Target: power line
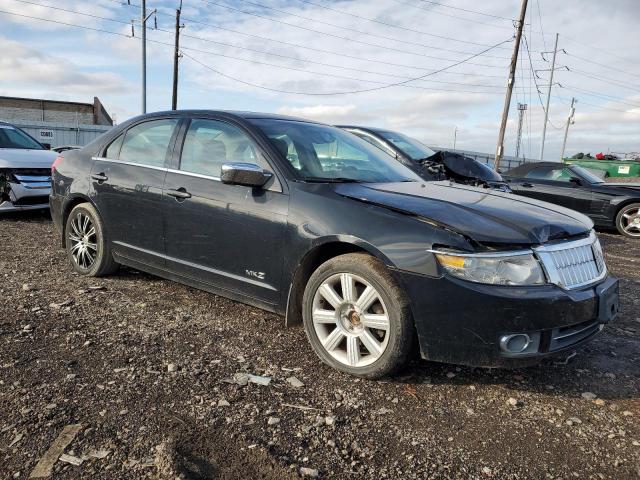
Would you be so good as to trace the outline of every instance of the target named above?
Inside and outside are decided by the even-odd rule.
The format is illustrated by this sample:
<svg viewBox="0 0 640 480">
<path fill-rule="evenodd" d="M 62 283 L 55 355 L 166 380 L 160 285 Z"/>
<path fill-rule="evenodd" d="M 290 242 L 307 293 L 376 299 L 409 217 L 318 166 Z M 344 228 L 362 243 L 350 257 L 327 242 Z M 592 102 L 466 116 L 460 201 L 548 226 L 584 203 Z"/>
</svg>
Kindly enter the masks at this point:
<svg viewBox="0 0 640 480">
<path fill-rule="evenodd" d="M 344 92 L 345 94 L 350 93 L 357 93 L 404 85 L 411 88 L 466 93 L 493 94 L 497 92 L 484 92 L 453 90 L 436 89 L 414 85 L 405 85 L 410 82 L 420 80 L 424 78 L 443 71 L 465 62 L 467 59 L 458 62 L 454 64 L 418 77 L 413 78 L 409 78 L 404 81 L 391 84 L 387 84 L 383 82 L 361 79 L 322 72 L 314 72 L 297 68 L 240 58 L 209 51 L 182 46 L 180 50 L 190 50 L 226 58 L 280 68 L 308 73 L 319 74 L 356 81 L 379 84 L 383 86 L 354 92 Z M 88 27 L 76 24 L 38 17 L 0 10 L 1 13 L 48 22 L 94 31 L 116 35 L 127 38 L 135 38 L 128 35 L 113 31 Z M 173 46 L 171 43 L 150 39 L 148 41 L 152 43 L 168 46 Z M 206 67 L 212 69 L 195 58 L 181 52 L 186 56 Z M 305 95 L 331 95 L 333 94 L 313 93 Z M 223 76 L 229 76 L 219 72 Z M 266 87 L 257 86 L 261 89 Z M 507 41 L 499 43 L 501 45 Z M 339 92 L 334 94 L 343 94 Z M 246 83 L 238 79 L 242 83 Z"/>
<path fill-rule="evenodd" d="M 4 10 L 0 10 L 0 13 L 5 14 L 26 18 L 37 20 L 44 21 L 61 25 L 69 26 L 97 32 L 106 33 L 123 37 L 127 38 L 131 38 L 131 36 L 126 34 L 98 28 L 84 26 L 52 19 L 44 19 L 44 18 L 21 14 Z"/>
<path fill-rule="evenodd" d="M 184 55 L 202 66 L 220 75 L 235 81 L 249 86 L 274 92 L 298 95 L 315 96 L 332 96 L 352 94 L 371 92 L 398 86 L 403 86 L 411 82 L 421 80 L 432 75 L 436 74 L 466 62 L 492 49 L 511 41 L 511 39 L 508 39 L 491 46 L 486 49 L 467 58 L 450 65 L 415 78 L 403 81 L 365 89 L 339 92 L 303 92 L 278 89 L 252 83 L 240 79 L 226 74 L 208 65 L 189 55 L 185 54 Z"/>
<path fill-rule="evenodd" d="M 423 56 L 417 53 L 398 49 L 391 47 L 364 42 L 351 38 L 337 35 L 286 22 L 273 18 L 233 7 L 208 0 L 201 0 L 202 2 L 219 7 L 264 19 L 296 28 L 313 32 L 319 34 L 333 37 L 378 48 L 382 48 L 402 53 Z M 383 39 L 389 41 L 399 41 L 391 37 L 382 36 L 362 31 L 340 26 L 330 23 L 277 9 L 257 3 L 251 2 L 245 0 L 242 4 L 248 4 L 287 15 L 307 21 L 323 24 L 331 27 L 349 31 L 351 33 L 357 33 Z M 430 36 L 437 38 L 477 46 L 486 47 L 490 45 L 457 39 L 402 27 L 396 27 L 405 30 Z M 393 25 L 377 20 L 374 22 L 393 27 Z M 453 51 L 440 47 L 427 47 L 447 51 Z M 472 52 L 466 52 L 456 51 L 456 53 L 469 54 Z"/>
<path fill-rule="evenodd" d="M 190 38 L 227 47 L 234 48 L 247 51 L 292 60 L 298 62 L 313 64 L 334 68 L 354 71 L 382 76 L 400 78 L 405 80 L 411 78 L 406 76 L 389 73 L 384 73 L 348 67 L 296 57 L 244 47 L 188 34 L 183 32 L 182 36 L 186 38 Z M 53 6 L 40 4 L 24 0 L 13 0 L 21 2 L 27 3 L 57 10 L 61 10 L 70 13 L 89 16 L 93 18 L 105 20 L 113 20 L 108 18 L 76 11 L 64 9 Z M 499 88 L 503 87 L 496 85 L 481 85 L 465 83 L 437 80 L 428 80 L 432 82 L 474 87 Z M 241 59 L 214 52 L 197 49 L 191 49 L 195 51 L 241 60 Z M 172 33 L 171 31 L 160 28 L 156 28 L 157 31 L 165 33 Z M 119 23 L 129 24 L 129 22 L 114 20 Z M 432 71 L 432 68 L 424 68 L 424 70 Z M 322 74 L 325 72 L 315 72 L 314 73 Z M 279 68 L 284 66 L 277 65 Z M 265 64 L 269 66 L 274 64 Z"/>
<path fill-rule="evenodd" d="M 562 87 L 582 93 L 591 96 L 612 102 L 622 104 L 636 108 L 640 108 L 640 104 L 629 103 L 626 98 L 609 95 L 604 93 L 596 92 L 567 84 L 563 82 Z"/>
<path fill-rule="evenodd" d="M 628 110 L 623 110 L 612 108 L 602 106 L 586 102 L 582 100 L 580 100 L 580 105 L 585 105 L 598 109 L 618 112 L 621 113 L 629 113 Z M 568 103 L 571 100 L 567 97 L 558 96 L 554 95 L 553 97 L 557 99 L 562 100 Z"/>
<path fill-rule="evenodd" d="M 585 62 L 603 67 L 609 70 L 613 70 L 637 78 L 638 73 L 634 73 L 630 72 L 608 65 L 583 57 L 573 54 L 569 52 L 564 52 L 569 56 L 581 60 Z"/>
<path fill-rule="evenodd" d="M 434 9 L 425 8 L 421 6 L 405 1 L 399 0 L 392 0 L 397 3 L 410 6 L 436 15 L 439 15 L 462 20 L 465 21 L 484 25 L 502 29 L 507 29 L 512 30 L 512 28 L 504 25 L 497 25 L 477 20 L 462 17 L 445 13 L 435 11 Z M 322 7 L 333 11 L 354 17 L 359 18 L 364 18 L 357 15 L 335 9 L 314 3 L 310 1 L 304 0 L 297 0 L 305 3 Z M 365 19 L 371 21 L 376 21 L 369 19 Z"/>
<path fill-rule="evenodd" d="M 304 49 L 317 52 L 329 54 L 345 58 L 366 62 L 386 65 L 387 66 L 398 67 L 416 70 L 423 70 L 430 71 L 432 68 L 418 66 L 414 65 L 402 64 L 351 55 L 339 52 L 284 41 L 268 37 L 253 34 L 216 25 L 181 15 L 182 20 L 216 29 L 265 41 L 268 41 L 292 47 Z M 479 73 L 455 72 L 447 72 L 448 74 L 455 75 L 477 76 L 491 78 L 503 78 L 503 75 L 495 75 Z M 128 6 L 135 7 L 135 4 L 122 3 L 122 0 L 108 0 L 123 6 Z M 345 69 L 350 69 L 368 73 L 377 73 L 375 72 L 368 72 L 357 68 L 339 67 Z M 312 63 L 319 63 L 313 61 L 292 57 L 297 61 L 304 61 Z M 432 57 L 440 60 L 453 61 L 455 60 L 439 57 Z M 478 64 L 469 62 L 468 65 L 487 66 L 484 64 Z M 236 48 L 247 49 L 243 46 L 231 45 Z M 170 16 L 170 15 L 161 11 L 157 14 Z M 206 38 L 201 40 L 213 42 L 214 41 Z M 492 65 L 491 68 L 502 68 Z M 269 52 L 259 52 L 266 54 L 272 54 Z"/>
<path fill-rule="evenodd" d="M 610 78 L 597 75 L 591 73 L 583 70 L 577 69 L 570 65 L 569 68 L 569 72 L 577 73 L 585 77 L 600 81 L 603 83 L 605 83 L 616 86 L 626 88 L 631 90 L 640 91 L 640 85 L 634 85 L 621 83 L 616 80 Z"/>
<path fill-rule="evenodd" d="M 531 56 L 531 52 L 529 48 L 527 37 L 523 34 L 523 38 L 525 42 L 525 46 L 530 65 L 534 83 L 536 88 L 538 98 L 542 109 L 546 116 L 546 111 L 544 103 L 542 99 L 541 94 L 540 88 L 537 82 L 534 69 L 532 62 Z M 549 118 L 547 121 L 554 129 L 561 130 L 563 127 L 558 127 L 553 124 Z"/>
<path fill-rule="evenodd" d="M 541 35 L 544 49 L 546 51 L 548 50 L 546 45 L 545 36 L 542 23 L 542 16 L 541 11 L 540 4 L 539 0 L 536 0 L 537 10 Z"/>
<path fill-rule="evenodd" d="M 419 0 L 422 2 L 431 4 L 442 7 L 475 14 L 513 22 L 518 20 L 512 18 L 504 17 L 484 12 L 457 7 L 452 6 L 437 2 L 428 0 Z"/>
<path fill-rule="evenodd" d="M 613 56 L 618 58 L 624 61 L 632 63 L 633 62 L 631 59 L 623 57 L 617 54 L 610 50 L 605 49 L 592 45 L 587 44 L 562 34 L 561 36 L 565 39 L 588 48 L 591 50 L 598 50 L 605 53 L 609 56 Z"/>
</svg>

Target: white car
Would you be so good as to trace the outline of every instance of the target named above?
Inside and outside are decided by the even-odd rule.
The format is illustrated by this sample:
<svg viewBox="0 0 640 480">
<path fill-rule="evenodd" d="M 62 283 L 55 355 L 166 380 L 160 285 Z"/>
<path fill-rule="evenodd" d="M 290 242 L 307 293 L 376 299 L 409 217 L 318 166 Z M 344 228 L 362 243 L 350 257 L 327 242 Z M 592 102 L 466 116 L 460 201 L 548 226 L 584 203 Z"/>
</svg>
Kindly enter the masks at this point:
<svg viewBox="0 0 640 480">
<path fill-rule="evenodd" d="M 0 212 L 30 210 L 49 208 L 49 197 L 51 190 L 51 167 L 57 156 L 56 152 L 49 151 L 41 144 L 19 128 L 4 122 L 0 122 Z"/>
</svg>

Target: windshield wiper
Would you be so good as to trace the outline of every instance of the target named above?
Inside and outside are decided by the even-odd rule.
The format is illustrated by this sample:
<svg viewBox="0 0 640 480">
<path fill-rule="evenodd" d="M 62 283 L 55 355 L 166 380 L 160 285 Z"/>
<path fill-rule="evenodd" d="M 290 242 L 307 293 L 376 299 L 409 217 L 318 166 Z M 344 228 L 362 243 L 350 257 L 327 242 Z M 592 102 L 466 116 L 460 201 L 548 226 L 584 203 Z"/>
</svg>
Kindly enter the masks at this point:
<svg viewBox="0 0 640 480">
<path fill-rule="evenodd" d="M 364 181 L 356 179 L 343 177 L 304 177 L 304 182 L 317 183 L 360 183 Z"/>
</svg>

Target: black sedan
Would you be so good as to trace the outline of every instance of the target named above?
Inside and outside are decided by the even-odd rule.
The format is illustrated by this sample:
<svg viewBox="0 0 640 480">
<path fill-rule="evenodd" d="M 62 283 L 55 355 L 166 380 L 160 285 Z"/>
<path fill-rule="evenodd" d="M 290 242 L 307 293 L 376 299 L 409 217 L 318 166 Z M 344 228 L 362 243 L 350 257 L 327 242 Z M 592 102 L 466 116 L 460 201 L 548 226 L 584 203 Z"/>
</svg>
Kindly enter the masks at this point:
<svg viewBox="0 0 640 480">
<path fill-rule="evenodd" d="M 339 128 L 291 118 L 264 114 L 203 111 L 179 111 L 145 115 L 123 123 L 81 150 L 68 151 L 53 166 L 52 216 L 75 272 L 91 277 L 115 272 L 119 263 L 285 315 L 287 325 L 302 322 L 313 349 L 324 362 L 343 371 L 370 378 L 390 374 L 407 360 L 418 344 L 423 358 L 474 365 L 503 365 L 528 363 L 546 355 L 569 349 L 590 339 L 617 314 L 618 281 L 609 275 L 590 219 L 576 212 L 494 191 L 443 182 L 424 182 L 417 175 L 376 148 Z"/>
<path fill-rule="evenodd" d="M 384 129 L 356 126 L 339 126 L 370 143 L 390 155 L 428 181 L 448 179 L 459 183 L 477 186 L 485 186 L 505 191 L 510 190 L 499 174 L 488 166 L 474 159 L 454 152 L 442 151 L 436 152 L 417 140 L 401 133 Z"/>
<path fill-rule="evenodd" d="M 615 228 L 622 234 L 629 237 L 640 238 L 640 184 L 607 183 L 581 166 L 550 162 L 525 163 L 507 172 L 504 176 L 514 193 L 556 204 L 578 211 L 590 217 L 597 226 L 603 228 Z"/>
</svg>

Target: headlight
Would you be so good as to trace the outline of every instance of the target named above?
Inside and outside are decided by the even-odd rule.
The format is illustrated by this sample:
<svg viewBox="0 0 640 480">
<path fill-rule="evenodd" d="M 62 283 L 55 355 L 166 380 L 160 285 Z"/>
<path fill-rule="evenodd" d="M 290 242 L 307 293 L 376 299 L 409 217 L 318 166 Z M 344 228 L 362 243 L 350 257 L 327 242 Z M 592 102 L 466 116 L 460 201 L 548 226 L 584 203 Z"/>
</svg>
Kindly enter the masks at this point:
<svg viewBox="0 0 640 480">
<path fill-rule="evenodd" d="M 510 255 L 472 254 L 468 255 L 444 252 L 435 252 L 436 257 L 446 272 L 456 277 L 479 283 L 503 285 L 538 285 L 546 283 L 545 275 L 538 261 L 532 253 L 521 253 Z"/>
</svg>

